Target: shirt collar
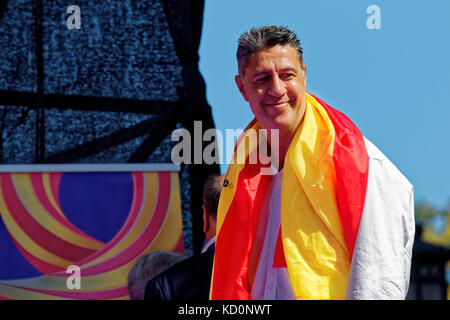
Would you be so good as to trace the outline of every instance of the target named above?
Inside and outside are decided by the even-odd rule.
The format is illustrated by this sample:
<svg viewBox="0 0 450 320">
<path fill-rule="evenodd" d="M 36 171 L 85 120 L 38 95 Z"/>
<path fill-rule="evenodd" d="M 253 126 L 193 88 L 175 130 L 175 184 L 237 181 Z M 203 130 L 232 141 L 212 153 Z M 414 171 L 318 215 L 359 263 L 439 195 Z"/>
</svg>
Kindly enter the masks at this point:
<svg viewBox="0 0 450 320">
<path fill-rule="evenodd" d="M 206 252 L 209 247 L 214 243 L 215 243 L 216 239 L 216 236 L 213 236 L 204 246 L 201 252 L 202 253 Z"/>
</svg>

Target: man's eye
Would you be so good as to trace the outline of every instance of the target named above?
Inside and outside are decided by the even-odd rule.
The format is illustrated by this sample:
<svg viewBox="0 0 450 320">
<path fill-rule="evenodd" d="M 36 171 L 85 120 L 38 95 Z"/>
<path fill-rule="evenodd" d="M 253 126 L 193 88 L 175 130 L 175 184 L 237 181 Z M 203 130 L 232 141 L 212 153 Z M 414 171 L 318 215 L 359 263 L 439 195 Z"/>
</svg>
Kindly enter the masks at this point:
<svg viewBox="0 0 450 320">
<path fill-rule="evenodd" d="M 282 78 L 283 77 L 285 79 L 290 79 L 294 77 L 295 77 L 295 75 L 291 73 L 286 73 L 288 74 L 283 74 Z"/>
<path fill-rule="evenodd" d="M 257 77 L 256 82 L 262 82 L 266 80 L 267 80 L 268 77 L 266 76 L 264 77 L 258 78 Z"/>
</svg>

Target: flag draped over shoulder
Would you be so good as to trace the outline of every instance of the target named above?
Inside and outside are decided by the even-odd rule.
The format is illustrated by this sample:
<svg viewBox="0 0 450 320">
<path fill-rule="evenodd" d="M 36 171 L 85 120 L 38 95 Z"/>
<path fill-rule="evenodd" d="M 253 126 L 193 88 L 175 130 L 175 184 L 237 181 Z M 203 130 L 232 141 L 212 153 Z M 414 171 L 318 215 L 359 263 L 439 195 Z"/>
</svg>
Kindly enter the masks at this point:
<svg viewBox="0 0 450 320">
<path fill-rule="evenodd" d="M 274 267 L 287 267 L 291 284 L 297 299 L 344 299 L 352 256 L 364 203 L 368 173 L 368 158 L 362 134 L 346 116 L 310 94 L 306 94 L 307 101 L 304 118 L 287 152 L 283 169 L 281 199 L 281 227 L 273 263 Z M 249 299 L 253 281 L 253 271 L 256 267 L 251 257 L 260 252 L 262 244 L 255 239 L 260 213 L 266 193 L 266 189 L 271 176 L 261 174 L 262 163 L 251 164 L 248 160 L 258 149 L 261 139 L 247 139 L 250 132 L 258 132 L 259 124 L 253 120 L 237 142 L 234 157 L 247 160 L 230 164 L 219 204 L 216 249 L 211 288 L 211 299 Z"/>
</svg>

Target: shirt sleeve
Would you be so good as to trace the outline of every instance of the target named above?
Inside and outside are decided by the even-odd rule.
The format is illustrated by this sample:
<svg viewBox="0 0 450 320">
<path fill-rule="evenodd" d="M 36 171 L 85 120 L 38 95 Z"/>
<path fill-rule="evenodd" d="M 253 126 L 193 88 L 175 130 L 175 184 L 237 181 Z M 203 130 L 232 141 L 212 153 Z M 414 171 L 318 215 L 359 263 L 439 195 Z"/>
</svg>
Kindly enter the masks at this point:
<svg viewBox="0 0 450 320">
<path fill-rule="evenodd" d="M 414 211 L 414 194 L 412 185 L 388 159 L 372 144 L 366 141 L 369 157 L 369 173 L 364 206 L 352 259 L 346 295 L 346 299 L 405 299 L 409 286 L 412 251 L 415 230 Z"/>
</svg>

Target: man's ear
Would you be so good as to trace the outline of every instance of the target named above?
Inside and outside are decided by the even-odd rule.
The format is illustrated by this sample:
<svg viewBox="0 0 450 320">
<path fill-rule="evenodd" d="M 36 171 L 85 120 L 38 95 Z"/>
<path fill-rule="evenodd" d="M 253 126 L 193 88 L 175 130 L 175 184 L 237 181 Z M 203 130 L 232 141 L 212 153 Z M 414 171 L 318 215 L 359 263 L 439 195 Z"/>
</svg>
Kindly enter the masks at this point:
<svg viewBox="0 0 450 320">
<path fill-rule="evenodd" d="M 246 101 L 248 102 L 247 96 L 245 90 L 244 84 L 242 78 L 238 75 L 235 76 L 235 81 L 238 87 L 240 92 L 245 100 Z"/>
<path fill-rule="evenodd" d="M 304 85 L 306 89 L 307 86 L 307 82 L 306 78 L 307 80 L 306 73 L 306 64 L 304 64 L 303 72 L 304 76 Z"/>
<path fill-rule="evenodd" d="M 209 225 L 209 221 L 205 205 L 202 205 L 203 213 L 203 232 L 206 234 L 210 226 Z"/>
</svg>

